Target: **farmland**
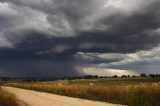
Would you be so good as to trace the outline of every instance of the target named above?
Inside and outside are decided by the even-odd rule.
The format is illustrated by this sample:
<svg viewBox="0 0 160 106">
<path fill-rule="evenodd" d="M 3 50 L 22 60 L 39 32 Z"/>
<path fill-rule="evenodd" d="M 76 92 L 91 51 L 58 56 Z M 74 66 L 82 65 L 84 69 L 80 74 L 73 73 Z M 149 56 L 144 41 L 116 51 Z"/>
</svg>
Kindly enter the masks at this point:
<svg viewBox="0 0 160 106">
<path fill-rule="evenodd" d="M 160 104 L 160 80 L 159 78 L 141 77 L 138 77 L 134 78 L 104 78 L 86 79 L 60 80 L 51 81 L 35 82 L 27 82 L 21 81 L 17 82 L 16 80 L 13 84 L 13 81 L 9 82 L 8 82 L 4 85 L 10 86 L 27 89 L 38 91 L 45 92 L 62 95 L 79 98 L 87 99 L 91 100 L 108 102 L 113 103 L 122 104 L 130 106 L 159 106 Z"/>
</svg>

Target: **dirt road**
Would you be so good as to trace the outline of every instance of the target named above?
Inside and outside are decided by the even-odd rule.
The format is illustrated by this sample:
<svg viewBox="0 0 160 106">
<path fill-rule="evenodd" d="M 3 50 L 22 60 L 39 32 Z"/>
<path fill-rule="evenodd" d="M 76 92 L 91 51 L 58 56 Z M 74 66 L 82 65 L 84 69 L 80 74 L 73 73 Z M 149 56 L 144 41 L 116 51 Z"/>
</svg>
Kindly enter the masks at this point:
<svg viewBox="0 0 160 106">
<path fill-rule="evenodd" d="M 93 101 L 82 99 L 75 98 L 63 96 L 41 92 L 34 91 L 21 89 L 17 88 L 9 87 L 3 87 L 3 89 L 7 90 L 12 93 L 16 95 L 18 99 L 23 101 L 30 106 L 121 106 L 123 105 L 119 105 L 107 103 L 101 102 Z"/>
</svg>

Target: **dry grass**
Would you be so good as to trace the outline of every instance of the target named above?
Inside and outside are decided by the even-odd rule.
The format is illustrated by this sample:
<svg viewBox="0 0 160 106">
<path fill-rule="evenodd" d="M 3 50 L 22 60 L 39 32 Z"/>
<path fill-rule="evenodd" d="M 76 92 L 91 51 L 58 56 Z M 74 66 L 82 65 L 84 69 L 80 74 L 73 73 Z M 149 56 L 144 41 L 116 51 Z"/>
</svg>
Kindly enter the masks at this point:
<svg viewBox="0 0 160 106">
<path fill-rule="evenodd" d="M 103 101 L 107 102 L 116 103 L 125 104 L 129 106 L 160 106 L 160 85 L 159 83 L 139 84 L 134 85 L 116 86 L 110 86 L 106 87 L 102 86 L 98 86 L 92 85 L 93 86 L 88 85 L 84 85 L 72 84 L 73 85 L 66 84 L 68 85 L 63 84 L 55 85 L 56 84 L 34 83 L 28 83 L 30 84 L 24 83 L 10 83 L 9 86 L 19 87 L 20 88 L 29 89 L 33 90 L 40 91 L 57 94 L 69 96 L 74 97 L 83 98 L 87 99 Z"/>
<path fill-rule="evenodd" d="M 0 106 L 19 106 L 19 105 L 18 101 L 14 95 L 6 91 L 1 88 L 0 89 Z"/>
</svg>

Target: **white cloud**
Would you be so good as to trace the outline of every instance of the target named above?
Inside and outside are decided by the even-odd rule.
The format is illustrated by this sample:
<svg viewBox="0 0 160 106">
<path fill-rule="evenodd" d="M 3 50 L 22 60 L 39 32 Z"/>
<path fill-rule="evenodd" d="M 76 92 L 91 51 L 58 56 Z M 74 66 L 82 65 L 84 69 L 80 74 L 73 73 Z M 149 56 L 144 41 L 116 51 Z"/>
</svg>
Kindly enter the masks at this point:
<svg viewBox="0 0 160 106">
<path fill-rule="evenodd" d="M 59 45 L 55 47 L 55 53 L 62 53 L 66 50 L 71 49 L 71 47 L 67 45 Z"/>
<path fill-rule="evenodd" d="M 90 55 L 91 54 L 81 52 L 77 52 L 74 56 L 75 58 L 79 60 L 80 58 L 80 60 L 93 61 L 95 60 L 95 57 Z M 93 54 L 96 55 L 98 54 Z"/>
<path fill-rule="evenodd" d="M 72 48 L 68 45 L 60 44 L 62 45 L 58 45 L 48 50 L 42 51 L 40 51 L 36 52 L 36 55 L 43 55 L 53 53 L 62 53 L 67 50 L 71 49 Z"/>
<path fill-rule="evenodd" d="M 143 12 L 139 10 L 143 9 L 145 6 L 146 6 L 158 0 L 152 0 L 145 2 L 145 0 L 107 0 L 105 6 L 106 7 L 112 6 L 123 11 L 128 12 Z"/>
<path fill-rule="evenodd" d="M 82 70 L 81 71 L 87 75 L 91 75 L 106 76 L 111 76 L 116 75 L 120 76 L 125 75 L 138 75 L 138 73 L 130 70 L 124 70 L 116 69 L 102 68 L 88 67 L 84 67 L 80 69 Z"/>
<path fill-rule="evenodd" d="M 129 53 L 125 54 L 117 53 L 87 53 L 79 52 L 74 56 L 78 59 L 90 61 L 95 61 L 100 60 L 107 61 L 105 62 L 95 64 L 93 64 L 93 66 L 98 67 L 108 67 L 115 66 L 126 65 L 135 63 L 139 62 L 144 63 L 153 63 L 159 61 L 160 63 L 160 46 L 156 47 L 148 51 L 139 51 L 135 53 Z"/>
<path fill-rule="evenodd" d="M 0 3 L 0 9 L 1 7 L 0 12 L 0 14 L 9 15 L 7 16 L 12 15 L 17 15 L 18 13 L 18 12 L 11 8 L 9 4 L 7 3 Z"/>
<path fill-rule="evenodd" d="M 0 37 L 0 48 L 13 48 L 13 44 L 6 39 L 2 37 Z"/>
</svg>

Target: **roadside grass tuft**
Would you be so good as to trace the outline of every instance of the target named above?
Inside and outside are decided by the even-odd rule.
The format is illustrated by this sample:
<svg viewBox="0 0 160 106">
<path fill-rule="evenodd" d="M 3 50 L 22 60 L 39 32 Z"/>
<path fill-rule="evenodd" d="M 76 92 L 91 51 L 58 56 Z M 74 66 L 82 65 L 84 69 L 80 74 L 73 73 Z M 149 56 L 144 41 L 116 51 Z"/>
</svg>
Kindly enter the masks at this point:
<svg viewBox="0 0 160 106">
<path fill-rule="evenodd" d="M 0 106 L 19 106 L 19 105 L 18 101 L 14 95 L 4 90 L 0 87 Z"/>
</svg>

